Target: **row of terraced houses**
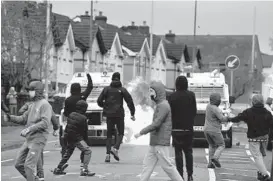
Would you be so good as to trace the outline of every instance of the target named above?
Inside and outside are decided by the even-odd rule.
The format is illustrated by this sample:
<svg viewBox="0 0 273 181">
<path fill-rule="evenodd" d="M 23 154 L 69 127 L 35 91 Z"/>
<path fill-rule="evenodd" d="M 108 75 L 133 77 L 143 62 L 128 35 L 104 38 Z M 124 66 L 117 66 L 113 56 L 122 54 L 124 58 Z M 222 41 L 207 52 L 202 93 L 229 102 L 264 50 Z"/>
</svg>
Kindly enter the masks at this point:
<svg viewBox="0 0 273 181">
<path fill-rule="evenodd" d="M 192 35 L 177 35 L 171 31 L 163 35 L 159 35 L 153 34 L 151 72 L 149 71 L 150 51 L 150 29 L 145 20 L 142 25 L 137 25 L 133 22 L 127 26 L 120 27 L 108 23 L 108 17 L 99 12 L 99 15 L 94 17 L 92 35 L 93 37 L 91 64 L 92 71 L 102 71 L 107 67 L 122 74 L 122 80 L 126 85 L 133 77 L 140 76 L 147 80 L 160 80 L 169 88 L 174 88 L 175 79 L 181 71 L 181 65 L 187 61 L 189 61 L 198 67 L 198 65 L 203 65 L 200 71 L 209 70 L 209 65 L 213 62 L 217 62 L 221 68 L 226 77 L 227 83 L 230 83 L 230 72 L 225 67 L 225 58 L 230 55 L 234 54 L 240 58 L 241 62 L 239 69 L 234 72 L 234 89 L 243 89 L 242 82 L 247 82 L 249 76 L 248 73 L 251 67 L 251 57 L 252 35 L 197 35 L 194 40 Z M 90 20 L 90 16 L 87 12 L 72 19 L 67 16 L 52 12 L 51 9 L 51 20 L 58 28 L 52 31 L 51 41 L 56 43 L 51 49 L 51 53 L 49 66 L 51 82 L 53 86 L 58 78 L 58 91 L 64 91 L 67 84 L 72 77 L 74 73 L 79 72 L 84 70 L 84 64 L 89 60 Z M 256 35 L 255 40 L 255 70 L 258 74 L 262 72 L 262 58 L 258 38 Z M 199 50 L 200 61 L 197 61 L 196 54 Z M 33 77 L 37 76 L 38 72 L 32 74 Z M 58 42 L 55 38 L 58 37 Z"/>
</svg>

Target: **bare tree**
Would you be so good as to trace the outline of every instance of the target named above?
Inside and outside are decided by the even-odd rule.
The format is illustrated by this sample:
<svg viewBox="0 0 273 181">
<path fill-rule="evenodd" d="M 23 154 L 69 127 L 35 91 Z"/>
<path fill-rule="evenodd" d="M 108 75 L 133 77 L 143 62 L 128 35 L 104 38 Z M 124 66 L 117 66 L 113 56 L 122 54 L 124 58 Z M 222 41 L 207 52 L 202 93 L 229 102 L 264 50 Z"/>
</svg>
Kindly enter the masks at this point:
<svg viewBox="0 0 273 181">
<path fill-rule="evenodd" d="M 1 26 L 2 24 L 1 31 L 1 69 L 4 74 L 10 85 L 15 86 L 17 85 L 17 91 L 26 86 L 30 79 L 33 71 L 40 72 L 40 77 L 42 80 L 44 63 L 43 58 L 45 54 L 44 50 L 45 46 L 52 47 L 46 40 L 46 26 L 45 19 L 46 7 L 44 3 L 28 2 L 29 1 L 22 2 L 2 1 L 1 14 Z M 46 53 L 47 58 L 49 53 Z"/>
</svg>

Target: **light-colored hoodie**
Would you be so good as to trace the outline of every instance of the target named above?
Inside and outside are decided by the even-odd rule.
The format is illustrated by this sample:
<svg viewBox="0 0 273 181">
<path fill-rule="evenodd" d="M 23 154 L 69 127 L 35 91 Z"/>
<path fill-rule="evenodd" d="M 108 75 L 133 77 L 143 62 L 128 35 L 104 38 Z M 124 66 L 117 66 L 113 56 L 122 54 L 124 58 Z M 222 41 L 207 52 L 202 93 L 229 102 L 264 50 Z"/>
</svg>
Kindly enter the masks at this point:
<svg viewBox="0 0 273 181">
<path fill-rule="evenodd" d="M 170 146 L 170 141 L 172 128 L 171 115 L 171 111 L 170 106 L 167 100 L 166 99 L 166 94 L 164 86 L 161 82 L 158 82 L 152 81 L 150 87 L 155 90 L 156 94 L 155 100 L 156 104 L 156 106 L 153 117 L 153 121 L 152 124 L 142 129 L 140 132 L 141 135 L 145 134 L 150 133 L 150 145 L 153 146 L 159 145 L 164 146 Z"/>
<path fill-rule="evenodd" d="M 227 122 L 228 120 L 228 118 L 224 116 L 221 110 L 218 106 L 220 105 L 221 101 L 221 97 L 219 93 L 212 93 L 210 96 L 210 103 L 207 105 L 206 110 L 205 120 L 204 131 L 210 132 L 221 133 L 222 122 Z"/>
<path fill-rule="evenodd" d="M 43 89 L 44 91 L 43 84 L 39 81 L 34 81 L 29 84 L 30 89 L 34 89 L 35 91 L 35 96 L 32 101 L 33 101 L 33 105 L 21 116 L 10 116 L 12 122 L 13 122 L 24 125 L 29 128 L 30 132 L 26 135 L 26 141 L 28 142 L 39 143 L 43 143 L 45 144 L 48 138 L 49 132 L 49 127 L 52 115 L 52 108 L 50 104 L 44 99 L 43 94 Z"/>
</svg>

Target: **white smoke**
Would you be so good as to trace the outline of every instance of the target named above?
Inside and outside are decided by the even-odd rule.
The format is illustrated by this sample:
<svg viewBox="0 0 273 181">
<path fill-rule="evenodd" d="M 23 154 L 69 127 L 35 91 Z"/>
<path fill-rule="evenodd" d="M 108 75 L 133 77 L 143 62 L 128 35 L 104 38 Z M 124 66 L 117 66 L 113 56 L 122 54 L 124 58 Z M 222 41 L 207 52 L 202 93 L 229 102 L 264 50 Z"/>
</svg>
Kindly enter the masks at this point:
<svg viewBox="0 0 273 181">
<path fill-rule="evenodd" d="M 135 115 L 136 120 L 132 121 L 130 118 L 130 112 L 126 104 L 127 103 L 124 103 L 125 115 L 125 131 L 123 143 L 130 144 L 144 145 L 148 145 L 149 143 L 149 134 L 145 135 L 141 137 L 136 140 L 134 137 L 134 134 L 138 133 L 140 130 L 150 124 L 151 124 L 153 116 L 153 108 L 151 107 L 152 103 L 150 99 L 149 90 L 149 84 L 139 77 L 137 77 L 137 78 L 133 80 L 128 84 L 127 89 L 129 91 L 133 98 L 136 110 Z"/>
</svg>

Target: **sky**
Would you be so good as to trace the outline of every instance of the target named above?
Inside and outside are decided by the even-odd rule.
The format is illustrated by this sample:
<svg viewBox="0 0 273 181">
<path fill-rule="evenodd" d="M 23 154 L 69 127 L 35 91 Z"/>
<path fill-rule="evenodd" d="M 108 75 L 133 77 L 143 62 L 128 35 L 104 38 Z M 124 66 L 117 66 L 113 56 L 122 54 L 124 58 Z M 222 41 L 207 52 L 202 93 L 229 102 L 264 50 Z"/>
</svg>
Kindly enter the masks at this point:
<svg viewBox="0 0 273 181">
<path fill-rule="evenodd" d="M 269 38 L 273 36 L 273 0 L 269 1 L 210 1 L 198 0 L 197 5 L 197 35 L 249 35 L 253 34 L 254 14 L 254 7 L 256 7 L 256 22 L 255 31 L 258 36 L 261 52 L 273 55 L 273 51 L 269 45 Z M 154 10 L 153 33 L 160 35 L 165 34 L 172 30 L 173 33 L 181 35 L 192 35 L 194 27 L 194 1 L 187 1 L 183 0 L 177 1 L 155 1 L 153 3 Z M 133 20 L 136 25 L 142 25 L 143 21 L 147 21 L 147 25 L 151 24 L 152 1 L 96 1 L 94 0 L 94 18 L 101 10 L 108 19 L 107 22 L 121 27 L 130 25 Z M 85 14 L 85 11 L 89 11 L 90 15 L 91 4 L 90 1 L 54 1 L 50 1 L 53 5 L 53 12 L 69 16 L 71 18 L 76 16 Z"/>
</svg>

